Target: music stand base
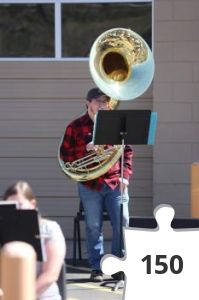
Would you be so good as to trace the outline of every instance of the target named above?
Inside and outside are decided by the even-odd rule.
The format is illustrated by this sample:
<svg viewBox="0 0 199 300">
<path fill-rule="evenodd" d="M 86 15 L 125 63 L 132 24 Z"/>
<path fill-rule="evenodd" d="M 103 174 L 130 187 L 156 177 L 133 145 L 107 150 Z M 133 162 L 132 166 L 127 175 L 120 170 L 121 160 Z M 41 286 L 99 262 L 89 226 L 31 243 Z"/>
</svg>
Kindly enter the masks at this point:
<svg viewBox="0 0 199 300">
<path fill-rule="evenodd" d="M 124 280 L 119 280 L 112 289 L 112 291 L 118 291 L 116 290 L 120 289 L 124 288 Z"/>
</svg>

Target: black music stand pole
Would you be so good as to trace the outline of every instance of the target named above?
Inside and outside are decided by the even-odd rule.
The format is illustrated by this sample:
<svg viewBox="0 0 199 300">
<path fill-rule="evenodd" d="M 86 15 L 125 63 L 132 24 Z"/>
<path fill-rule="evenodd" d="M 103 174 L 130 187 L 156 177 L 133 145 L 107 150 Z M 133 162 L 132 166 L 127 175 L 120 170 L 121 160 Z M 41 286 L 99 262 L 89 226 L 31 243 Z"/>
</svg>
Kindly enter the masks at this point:
<svg viewBox="0 0 199 300">
<path fill-rule="evenodd" d="M 124 171 L 124 151 L 125 147 L 124 140 L 126 134 L 128 134 L 124 131 L 121 131 L 120 133 L 122 141 L 122 148 L 121 165 L 121 186 L 122 184 L 121 192 L 121 196 L 120 213 L 120 244 L 120 257 L 122 257 L 122 251 L 123 245 L 122 241 L 123 229 L 123 198 L 123 193 Z"/>
<path fill-rule="evenodd" d="M 125 182 L 124 181 L 124 150 L 126 144 L 133 145 L 143 145 L 145 144 L 152 145 L 154 142 L 156 125 L 157 121 L 157 113 L 152 112 L 149 110 L 119 110 L 111 111 L 101 110 L 98 111 L 94 127 L 93 137 L 93 141 L 95 145 L 122 145 L 121 168 L 121 183 Z M 123 189 L 121 189 L 120 219 L 120 257 L 122 257 L 123 239 Z M 122 274 L 120 279 L 113 289 L 115 291 L 119 288 L 124 287 L 124 279 Z"/>
<path fill-rule="evenodd" d="M 126 131 L 121 131 L 120 133 L 122 141 L 122 148 L 121 165 L 121 187 L 122 185 L 121 191 L 121 195 L 120 212 L 120 257 L 122 257 L 123 243 L 123 206 L 123 194 L 124 170 L 124 151 L 125 147 L 124 140 L 126 133 L 127 135 Z M 116 291 L 120 288 L 123 288 L 124 286 L 124 275 L 121 271 L 120 274 L 120 279 L 113 288 L 113 289 L 111 290 Z"/>
</svg>

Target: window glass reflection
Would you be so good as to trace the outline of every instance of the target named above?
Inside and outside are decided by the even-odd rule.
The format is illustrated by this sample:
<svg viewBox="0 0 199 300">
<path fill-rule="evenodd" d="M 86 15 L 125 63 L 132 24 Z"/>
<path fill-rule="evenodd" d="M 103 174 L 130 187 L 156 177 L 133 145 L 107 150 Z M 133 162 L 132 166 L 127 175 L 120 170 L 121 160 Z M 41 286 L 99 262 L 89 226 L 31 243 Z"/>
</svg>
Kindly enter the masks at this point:
<svg viewBox="0 0 199 300">
<path fill-rule="evenodd" d="M 141 3 L 101 3 L 79 4 L 62 4 L 62 35 L 63 51 L 62 55 L 65 57 L 88 57 L 92 44 L 99 35 L 105 31 L 112 28 L 119 27 L 129 28 L 141 35 L 151 47 L 152 33 L 152 4 L 149 2 L 143 2 Z"/>
<path fill-rule="evenodd" d="M 54 4 L 0 4 L 0 57 L 54 57 Z"/>
</svg>

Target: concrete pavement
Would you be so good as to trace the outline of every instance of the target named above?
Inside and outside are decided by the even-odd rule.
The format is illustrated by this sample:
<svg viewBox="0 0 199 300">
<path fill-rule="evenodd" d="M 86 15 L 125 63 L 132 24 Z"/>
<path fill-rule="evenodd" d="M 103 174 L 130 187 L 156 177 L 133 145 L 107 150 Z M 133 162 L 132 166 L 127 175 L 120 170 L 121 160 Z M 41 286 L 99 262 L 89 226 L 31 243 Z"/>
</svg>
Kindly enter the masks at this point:
<svg viewBox="0 0 199 300">
<path fill-rule="evenodd" d="M 67 290 L 66 294 L 67 300 L 122 300 L 123 292 L 123 288 L 116 291 L 112 291 L 112 288 L 115 286 L 116 282 L 108 276 L 105 276 L 105 280 L 101 283 L 94 283 L 89 280 L 90 274 L 90 270 L 87 265 L 85 261 L 78 261 L 76 266 L 73 266 L 70 260 L 67 263 L 66 286 L 66 290 Z"/>
</svg>

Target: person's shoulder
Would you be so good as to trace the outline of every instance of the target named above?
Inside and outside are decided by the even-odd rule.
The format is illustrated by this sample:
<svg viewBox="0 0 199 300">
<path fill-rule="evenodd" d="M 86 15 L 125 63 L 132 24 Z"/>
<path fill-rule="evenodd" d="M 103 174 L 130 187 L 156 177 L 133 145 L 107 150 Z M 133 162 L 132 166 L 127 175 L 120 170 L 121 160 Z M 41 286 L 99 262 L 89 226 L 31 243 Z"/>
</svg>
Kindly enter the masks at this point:
<svg viewBox="0 0 199 300">
<path fill-rule="evenodd" d="M 87 112 L 83 114 L 74 120 L 70 122 L 68 126 L 73 127 L 78 127 L 83 125 L 89 121 L 89 117 Z"/>
<path fill-rule="evenodd" d="M 44 234 L 42 235 L 46 236 L 45 242 L 53 242 L 57 244 L 58 243 L 62 249 L 65 249 L 66 246 L 65 237 L 61 228 L 61 227 L 56 221 L 43 218 L 42 217 L 40 224 L 41 235 Z"/>
<path fill-rule="evenodd" d="M 41 224 L 45 225 L 43 226 L 55 227 L 60 226 L 55 220 L 51 220 L 46 218 L 42 218 L 41 220 Z"/>
<path fill-rule="evenodd" d="M 61 231 L 61 227 L 60 226 L 56 221 L 43 218 L 42 217 L 41 223 L 41 227 L 42 227 L 44 231 L 48 232 L 57 231 Z"/>
</svg>

